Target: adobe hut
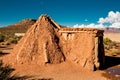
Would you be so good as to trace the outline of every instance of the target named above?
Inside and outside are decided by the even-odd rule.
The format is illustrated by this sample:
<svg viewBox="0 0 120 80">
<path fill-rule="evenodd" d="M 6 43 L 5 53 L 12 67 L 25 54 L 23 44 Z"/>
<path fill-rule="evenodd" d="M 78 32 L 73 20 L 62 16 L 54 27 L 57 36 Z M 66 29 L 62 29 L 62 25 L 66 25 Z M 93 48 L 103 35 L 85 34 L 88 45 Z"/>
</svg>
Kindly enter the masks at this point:
<svg viewBox="0 0 120 80">
<path fill-rule="evenodd" d="M 60 26 L 48 16 L 46 15 L 42 15 L 30 29 L 26 32 L 24 36 L 12 51 L 12 55 L 14 59 L 15 63 L 24 64 L 30 64 L 28 65 L 35 64 L 40 65 L 48 63 L 49 64 L 58 64 L 64 62 L 70 61 L 74 63 L 90 70 L 94 70 L 95 68 L 99 68 L 103 65 L 104 61 L 104 57 L 103 38 L 103 32 L 104 31 L 91 28 L 63 28 Z"/>
</svg>

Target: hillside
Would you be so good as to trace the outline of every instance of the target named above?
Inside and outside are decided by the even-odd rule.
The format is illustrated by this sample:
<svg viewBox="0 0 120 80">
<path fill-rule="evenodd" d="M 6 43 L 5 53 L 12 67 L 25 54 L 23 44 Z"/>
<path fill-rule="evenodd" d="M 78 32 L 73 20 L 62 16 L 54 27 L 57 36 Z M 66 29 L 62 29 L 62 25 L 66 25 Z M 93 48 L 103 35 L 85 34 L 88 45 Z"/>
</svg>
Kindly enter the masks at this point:
<svg viewBox="0 0 120 80">
<path fill-rule="evenodd" d="M 4 34 L 8 34 L 11 33 L 9 34 L 19 33 L 23 33 L 24 32 L 33 25 L 36 21 L 35 19 L 25 19 L 15 24 L 4 27 L 0 28 L 0 32 Z"/>
<path fill-rule="evenodd" d="M 104 32 L 107 33 L 120 33 L 120 28 L 103 28 Z"/>
</svg>

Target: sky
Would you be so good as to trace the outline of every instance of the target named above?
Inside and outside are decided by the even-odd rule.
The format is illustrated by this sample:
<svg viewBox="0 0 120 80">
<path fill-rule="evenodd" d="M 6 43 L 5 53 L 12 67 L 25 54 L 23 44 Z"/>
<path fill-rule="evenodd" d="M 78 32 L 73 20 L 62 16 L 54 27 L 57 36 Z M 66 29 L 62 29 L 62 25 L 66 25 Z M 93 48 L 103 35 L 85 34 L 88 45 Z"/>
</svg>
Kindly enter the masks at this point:
<svg viewBox="0 0 120 80">
<path fill-rule="evenodd" d="M 58 23 L 62 25 L 68 26 L 71 27 L 120 27 L 120 0 L 0 0 L 0 27 L 1 27 L 13 24 L 22 20 L 28 18 L 38 19 L 41 14 L 46 14 L 50 16 L 52 18 Z"/>
</svg>

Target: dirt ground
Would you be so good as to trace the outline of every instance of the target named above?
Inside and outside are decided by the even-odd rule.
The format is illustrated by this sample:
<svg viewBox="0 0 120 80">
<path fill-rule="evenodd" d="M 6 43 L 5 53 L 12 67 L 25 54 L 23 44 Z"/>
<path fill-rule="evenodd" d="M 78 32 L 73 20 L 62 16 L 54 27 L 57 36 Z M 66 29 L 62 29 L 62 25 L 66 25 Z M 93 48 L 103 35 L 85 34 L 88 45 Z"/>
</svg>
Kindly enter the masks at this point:
<svg viewBox="0 0 120 80">
<path fill-rule="evenodd" d="M 99 71 L 101 70 L 96 71 L 92 72 L 94 71 L 91 71 L 84 69 L 80 66 L 78 66 L 75 64 L 68 61 L 67 61 L 65 62 L 64 62 L 60 64 L 47 64 L 39 66 L 40 65 L 34 65 L 18 64 L 13 64 L 15 65 L 10 67 L 12 67 L 16 70 L 11 74 L 17 74 L 19 76 L 27 76 L 29 77 L 28 80 L 32 80 L 30 79 L 36 80 L 40 79 L 41 80 L 43 79 L 48 80 L 110 80 L 108 79 L 101 74 L 106 73 L 103 71 Z M 15 45 L 8 45 L 10 46 L 5 46 L 1 48 L 0 49 L 1 50 L 4 52 L 1 56 L 0 59 L 2 59 L 5 64 L 9 64 L 8 61 L 10 59 L 6 56 L 9 56 L 9 52 L 12 50 Z"/>
<path fill-rule="evenodd" d="M 22 76 L 26 75 L 33 76 L 32 78 L 41 79 L 43 78 L 57 80 L 99 80 L 97 79 L 102 80 L 107 80 L 106 78 L 102 76 L 103 71 L 102 73 L 102 71 L 97 71 L 93 72 L 85 69 L 82 69 L 82 68 L 75 65 L 73 67 L 72 63 L 68 62 L 65 62 L 65 63 L 53 65 L 38 66 L 34 65 L 32 66 L 28 65 L 24 65 L 14 66 L 17 68 L 15 72 L 14 73 L 20 72 L 18 73 L 23 75 Z"/>
</svg>

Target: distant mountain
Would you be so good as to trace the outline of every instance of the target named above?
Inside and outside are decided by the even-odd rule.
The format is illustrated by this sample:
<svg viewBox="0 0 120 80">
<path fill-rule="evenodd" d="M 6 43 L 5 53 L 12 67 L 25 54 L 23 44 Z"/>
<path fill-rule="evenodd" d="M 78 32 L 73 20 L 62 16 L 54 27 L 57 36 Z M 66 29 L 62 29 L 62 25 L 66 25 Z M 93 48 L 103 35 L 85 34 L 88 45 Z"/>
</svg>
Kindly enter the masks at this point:
<svg viewBox="0 0 120 80">
<path fill-rule="evenodd" d="M 103 29 L 105 33 L 120 33 L 120 28 L 105 28 Z"/>
<path fill-rule="evenodd" d="M 25 19 L 15 24 L 4 27 L 0 28 L 0 32 L 3 33 L 22 33 L 29 29 L 36 21 L 35 19 Z"/>
</svg>

